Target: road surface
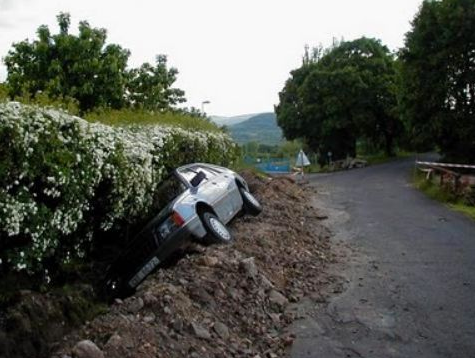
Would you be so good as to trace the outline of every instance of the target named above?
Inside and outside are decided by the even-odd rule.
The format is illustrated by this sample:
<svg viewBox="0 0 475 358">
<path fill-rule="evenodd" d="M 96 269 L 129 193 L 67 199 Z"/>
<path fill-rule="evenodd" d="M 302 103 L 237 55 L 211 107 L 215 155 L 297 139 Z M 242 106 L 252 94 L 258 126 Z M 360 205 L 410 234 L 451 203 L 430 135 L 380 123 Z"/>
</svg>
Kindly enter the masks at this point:
<svg viewBox="0 0 475 358">
<path fill-rule="evenodd" d="M 414 164 L 414 160 L 404 160 L 367 168 L 310 177 L 310 184 L 318 190 L 317 205 L 329 212 L 328 224 L 334 233 L 334 246 L 343 254 L 338 263 L 331 266 L 330 270 L 341 278 L 332 287 L 332 293 L 327 303 L 307 302 L 302 307 L 308 314 L 292 327 L 297 336 L 290 354 L 294 358 L 313 357 L 432 357 L 475 357 L 475 223 L 462 214 L 450 210 L 440 203 L 430 200 L 410 185 L 410 170 Z"/>
</svg>

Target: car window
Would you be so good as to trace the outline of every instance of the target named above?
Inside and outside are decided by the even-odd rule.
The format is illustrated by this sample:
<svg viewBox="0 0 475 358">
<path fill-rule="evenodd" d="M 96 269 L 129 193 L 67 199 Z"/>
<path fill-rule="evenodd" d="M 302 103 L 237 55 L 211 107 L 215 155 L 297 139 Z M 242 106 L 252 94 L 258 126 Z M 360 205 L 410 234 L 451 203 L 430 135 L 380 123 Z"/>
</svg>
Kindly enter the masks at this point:
<svg viewBox="0 0 475 358">
<path fill-rule="evenodd" d="M 195 175 L 199 172 L 203 172 L 206 176 L 207 177 L 203 180 L 205 181 L 210 180 L 219 174 L 220 174 L 220 172 L 211 168 L 206 167 L 197 165 L 194 166 L 185 168 L 179 170 L 179 174 L 189 183 Z"/>
<path fill-rule="evenodd" d="M 167 205 L 171 202 L 178 196 L 186 190 L 185 186 L 176 176 L 172 175 L 165 180 L 163 182 L 156 191 L 155 195 L 155 199 L 158 203 L 160 207 L 159 210 L 163 209 Z"/>
<path fill-rule="evenodd" d="M 199 168 L 193 167 L 189 167 L 191 168 L 180 169 L 179 174 L 189 183 L 194 176 L 199 172 Z"/>
<path fill-rule="evenodd" d="M 209 168 L 202 167 L 200 166 L 201 167 L 196 167 L 197 172 L 200 171 L 204 172 L 206 175 L 207 179 L 211 179 L 217 175 L 218 173 L 215 171 Z"/>
</svg>

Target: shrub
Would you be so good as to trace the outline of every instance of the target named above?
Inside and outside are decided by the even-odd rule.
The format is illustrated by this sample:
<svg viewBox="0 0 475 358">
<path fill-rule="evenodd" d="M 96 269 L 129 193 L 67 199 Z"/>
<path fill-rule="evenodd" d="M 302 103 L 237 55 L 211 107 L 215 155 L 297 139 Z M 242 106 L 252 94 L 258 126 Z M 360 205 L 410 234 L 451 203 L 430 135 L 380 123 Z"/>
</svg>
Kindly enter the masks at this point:
<svg viewBox="0 0 475 358">
<path fill-rule="evenodd" d="M 8 89 L 5 83 L 0 83 L 0 102 L 5 101 L 8 99 Z"/>
<path fill-rule="evenodd" d="M 154 205 L 154 192 L 171 169 L 184 163 L 197 161 L 210 162 L 228 166 L 236 159 L 237 147 L 225 133 L 183 129 L 171 126 L 146 125 L 126 127 L 113 127 L 98 123 L 90 123 L 80 118 L 55 110 L 11 103 L 0 103 L 0 136 L 2 144 L 0 150 L 0 267 L 4 271 L 24 269 L 31 273 L 43 272 L 47 267 L 46 262 L 66 263 L 77 258 L 87 261 L 95 242 L 106 232 L 116 230 L 125 223 L 133 223 L 146 219 Z"/>
</svg>

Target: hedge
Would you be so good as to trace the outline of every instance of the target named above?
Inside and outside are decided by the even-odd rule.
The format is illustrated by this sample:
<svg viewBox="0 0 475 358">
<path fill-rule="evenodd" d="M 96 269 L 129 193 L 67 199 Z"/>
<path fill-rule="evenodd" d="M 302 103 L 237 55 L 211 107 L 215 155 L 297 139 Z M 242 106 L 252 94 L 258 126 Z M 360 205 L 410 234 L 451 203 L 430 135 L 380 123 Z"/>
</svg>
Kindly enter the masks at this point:
<svg viewBox="0 0 475 358">
<path fill-rule="evenodd" d="M 101 234 L 113 230 L 118 230 L 123 223 L 139 222 L 147 217 L 154 206 L 154 191 L 173 168 L 185 163 L 198 161 L 229 165 L 236 159 L 237 147 L 226 134 L 218 132 L 193 131 L 169 126 L 149 126 L 113 127 L 98 123 L 90 123 L 80 118 L 59 111 L 14 103 L 2 103 L 0 108 L 0 266 L 3 272 L 11 270 L 24 270 L 33 273 L 46 269 L 44 263 L 52 258 L 57 262 L 66 263 L 76 258 L 83 258 L 87 260 L 94 242 Z"/>
</svg>

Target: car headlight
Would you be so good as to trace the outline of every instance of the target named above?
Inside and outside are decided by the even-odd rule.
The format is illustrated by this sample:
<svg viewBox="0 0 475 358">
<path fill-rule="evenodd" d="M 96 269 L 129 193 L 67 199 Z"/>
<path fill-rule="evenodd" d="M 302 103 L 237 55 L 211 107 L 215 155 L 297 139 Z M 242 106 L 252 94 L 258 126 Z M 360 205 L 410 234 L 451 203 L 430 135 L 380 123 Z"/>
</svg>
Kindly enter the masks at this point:
<svg viewBox="0 0 475 358">
<path fill-rule="evenodd" d="M 184 220 L 177 212 L 173 212 L 159 227 L 158 231 L 162 237 L 165 237 L 169 235 L 184 224 Z"/>
</svg>

